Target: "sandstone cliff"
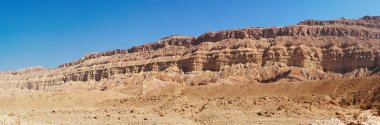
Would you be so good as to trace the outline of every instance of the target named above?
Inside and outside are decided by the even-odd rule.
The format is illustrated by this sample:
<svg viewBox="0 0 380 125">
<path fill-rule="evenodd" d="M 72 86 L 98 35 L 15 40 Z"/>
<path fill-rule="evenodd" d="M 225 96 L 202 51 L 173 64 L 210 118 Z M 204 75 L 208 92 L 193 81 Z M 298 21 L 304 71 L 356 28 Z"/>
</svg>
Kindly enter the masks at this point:
<svg viewBox="0 0 380 125">
<path fill-rule="evenodd" d="M 198 37 L 184 36 L 171 36 L 164 38 L 157 42 L 134 47 L 126 50 L 115 50 L 99 53 L 93 53 L 85 56 L 76 61 L 61 65 L 55 69 L 46 69 L 30 72 L 20 71 L 0 73 L 0 83 L 4 87 L 10 86 L 29 89 L 41 89 L 51 86 L 74 81 L 108 83 L 106 82 L 133 84 L 144 84 L 147 79 L 153 79 L 186 85 L 221 84 L 234 76 L 243 77 L 252 82 L 268 83 L 281 80 L 294 81 L 357 77 L 377 75 L 380 67 L 380 16 L 366 16 L 359 19 L 343 19 L 322 21 L 314 20 L 307 20 L 293 26 L 264 28 L 246 28 L 206 33 Z"/>
</svg>

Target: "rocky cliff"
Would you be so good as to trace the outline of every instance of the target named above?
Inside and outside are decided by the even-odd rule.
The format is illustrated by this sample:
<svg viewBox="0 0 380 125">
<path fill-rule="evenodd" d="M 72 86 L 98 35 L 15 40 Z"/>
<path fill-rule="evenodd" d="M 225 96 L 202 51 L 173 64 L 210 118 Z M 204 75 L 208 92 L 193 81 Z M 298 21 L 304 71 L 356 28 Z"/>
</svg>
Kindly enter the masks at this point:
<svg viewBox="0 0 380 125">
<path fill-rule="evenodd" d="M 225 80 L 238 76 L 253 82 L 269 83 L 281 80 L 292 81 L 312 80 L 368 76 L 377 75 L 380 67 L 380 16 L 366 16 L 359 19 L 343 19 L 322 21 L 314 20 L 307 20 L 293 26 L 264 28 L 246 28 L 205 33 L 198 37 L 184 36 L 170 36 L 153 43 L 138 46 L 125 50 L 115 50 L 99 53 L 93 53 L 85 56 L 76 61 L 64 64 L 55 69 L 44 69 L 28 71 L 0 72 L 0 84 L 4 87 L 14 87 L 30 89 L 41 89 L 51 86 L 76 81 L 105 83 L 110 82 L 124 84 L 143 83 L 148 79 L 155 79 L 186 85 L 225 84 Z"/>
</svg>

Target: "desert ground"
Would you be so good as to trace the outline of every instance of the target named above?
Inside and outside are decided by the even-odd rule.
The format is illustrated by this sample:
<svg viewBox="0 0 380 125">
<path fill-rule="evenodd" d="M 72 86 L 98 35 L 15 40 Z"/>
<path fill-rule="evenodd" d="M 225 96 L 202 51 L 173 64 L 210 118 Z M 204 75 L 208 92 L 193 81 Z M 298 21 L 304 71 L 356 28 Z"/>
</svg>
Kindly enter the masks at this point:
<svg viewBox="0 0 380 125">
<path fill-rule="evenodd" d="M 141 89 L 132 89 L 129 85 L 110 86 L 99 85 L 88 83 L 71 83 L 53 87 L 46 90 L 35 90 L 3 89 L 0 98 L 0 124 L 86 124 L 90 125 L 99 124 L 144 124 L 151 125 L 206 124 L 218 125 L 233 124 L 265 124 L 276 125 L 299 124 L 354 124 L 374 123 L 378 120 L 376 107 L 380 77 L 365 77 L 363 78 L 294 82 L 279 82 L 267 84 L 257 83 L 246 83 L 242 81 L 233 81 L 238 84 L 196 86 L 172 85 L 153 90 L 145 91 L 146 87 Z"/>
</svg>

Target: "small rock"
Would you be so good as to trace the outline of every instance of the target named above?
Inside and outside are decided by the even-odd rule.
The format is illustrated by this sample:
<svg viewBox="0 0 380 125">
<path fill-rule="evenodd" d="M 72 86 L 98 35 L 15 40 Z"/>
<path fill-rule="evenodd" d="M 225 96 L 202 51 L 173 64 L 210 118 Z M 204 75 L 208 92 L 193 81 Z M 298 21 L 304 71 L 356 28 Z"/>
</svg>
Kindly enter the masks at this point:
<svg viewBox="0 0 380 125">
<path fill-rule="evenodd" d="M 130 112 L 131 113 L 135 113 L 136 112 L 133 108 Z"/>
<path fill-rule="evenodd" d="M 159 117 L 164 117 L 164 114 L 163 113 L 159 113 Z"/>
</svg>

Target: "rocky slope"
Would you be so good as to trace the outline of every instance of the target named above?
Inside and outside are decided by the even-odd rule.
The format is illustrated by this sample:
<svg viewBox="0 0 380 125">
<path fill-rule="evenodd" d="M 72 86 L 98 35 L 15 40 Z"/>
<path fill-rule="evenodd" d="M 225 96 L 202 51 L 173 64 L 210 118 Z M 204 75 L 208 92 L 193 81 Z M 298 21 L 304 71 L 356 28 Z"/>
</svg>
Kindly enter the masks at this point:
<svg viewBox="0 0 380 125">
<path fill-rule="evenodd" d="M 92 53 L 72 62 L 61 65 L 55 69 L 34 68 L 27 70 L 0 73 L 0 85 L 4 88 L 13 87 L 38 90 L 51 86 L 74 81 L 122 84 L 137 84 L 150 87 L 155 87 L 173 83 L 183 85 L 225 84 L 233 77 L 237 76 L 242 77 L 252 82 L 268 83 L 278 81 L 296 81 L 360 77 L 378 75 L 380 64 L 380 16 L 366 16 L 359 19 L 344 19 L 320 21 L 316 20 L 307 20 L 293 26 L 264 28 L 245 28 L 205 33 L 198 37 L 184 36 L 170 36 L 153 43 L 138 46 L 125 50 L 115 50 L 99 53 Z"/>
</svg>

